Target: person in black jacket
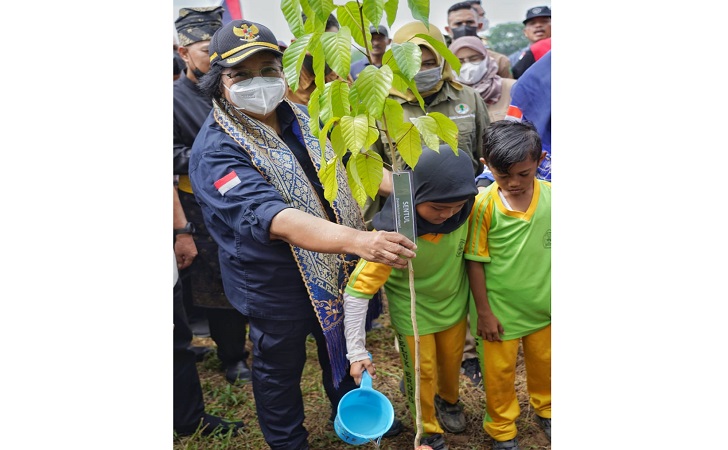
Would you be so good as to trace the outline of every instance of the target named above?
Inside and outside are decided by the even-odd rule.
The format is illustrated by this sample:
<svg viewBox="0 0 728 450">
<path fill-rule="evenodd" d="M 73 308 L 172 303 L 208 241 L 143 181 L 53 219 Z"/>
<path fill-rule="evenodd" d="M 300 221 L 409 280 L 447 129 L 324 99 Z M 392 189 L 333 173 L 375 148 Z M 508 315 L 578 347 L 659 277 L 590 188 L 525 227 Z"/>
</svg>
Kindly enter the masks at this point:
<svg viewBox="0 0 728 450">
<path fill-rule="evenodd" d="M 213 34 L 222 27 L 223 7 L 182 8 L 175 23 L 180 44 L 179 52 L 188 70 L 174 83 L 173 98 L 173 118 L 174 173 L 178 178 L 178 193 L 188 224 L 174 232 L 176 239 L 191 235 L 198 250 L 197 256 L 190 267 L 181 271 L 186 308 L 202 310 L 209 323 L 209 334 L 217 346 L 217 352 L 228 382 L 247 381 L 251 380 L 251 371 L 246 361 L 249 355 L 246 348 L 247 318 L 230 304 L 223 288 L 217 245 L 205 227 L 200 207 L 195 198 L 188 176 L 188 167 L 191 148 L 201 126 L 212 108 L 211 100 L 198 90 L 198 81 L 209 69 L 209 45 Z M 187 310 L 188 318 L 193 311 Z"/>
<path fill-rule="evenodd" d="M 524 26 L 523 34 L 530 41 L 528 46 L 513 53 L 508 56 L 511 63 L 511 67 L 514 79 L 518 79 L 522 74 L 529 67 L 545 53 L 541 44 L 534 49 L 534 45 L 543 40 L 549 39 L 549 50 L 550 48 L 551 26 L 551 9 L 547 6 L 538 6 L 529 9 L 523 22 Z"/>
</svg>

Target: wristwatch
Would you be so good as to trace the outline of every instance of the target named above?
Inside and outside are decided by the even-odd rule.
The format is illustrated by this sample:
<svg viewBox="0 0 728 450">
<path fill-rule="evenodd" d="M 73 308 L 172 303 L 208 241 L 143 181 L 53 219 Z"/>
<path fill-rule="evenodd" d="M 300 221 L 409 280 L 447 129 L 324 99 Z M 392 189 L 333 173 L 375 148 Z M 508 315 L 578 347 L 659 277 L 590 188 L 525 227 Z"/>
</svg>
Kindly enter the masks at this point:
<svg viewBox="0 0 728 450">
<path fill-rule="evenodd" d="M 184 228 L 182 228 L 174 229 L 174 237 L 178 236 L 180 234 L 190 234 L 190 235 L 194 234 L 196 230 L 194 224 L 190 222 L 187 222 Z"/>
</svg>

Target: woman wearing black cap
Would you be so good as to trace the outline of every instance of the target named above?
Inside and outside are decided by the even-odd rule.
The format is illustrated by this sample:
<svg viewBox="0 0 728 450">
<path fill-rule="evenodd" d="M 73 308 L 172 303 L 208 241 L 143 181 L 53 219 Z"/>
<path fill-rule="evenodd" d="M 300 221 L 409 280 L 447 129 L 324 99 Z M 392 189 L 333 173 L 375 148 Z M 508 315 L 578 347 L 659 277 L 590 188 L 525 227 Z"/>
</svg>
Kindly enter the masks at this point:
<svg viewBox="0 0 728 450">
<path fill-rule="evenodd" d="M 306 344 L 309 334 L 316 340 L 324 387 L 332 405 L 332 420 L 342 395 L 357 386 L 349 374 L 343 328 L 343 285 L 359 256 L 403 269 L 414 255 L 415 244 L 397 232 L 366 232 L 359 207 L 349 190 L 344 167 L 338 163 L 334 176 L 339 189 L 333 202 L 326 199 L 318 172 L 334 155 L 330 143 L 322 150 L 318 138 L 312 135 L 307 113 L 285 98 L 286 88 L 279 46 L 274 35 L 265 25 L 238 19 L 227 24 L 214 35 L 210 44 L 210 70 L 200 81 L 200 91 L 213 98 L 213 108 L 194 143 L 190 159 L 190 177 L 208 229 L 219 246 L 224 287 L 232 304 L 249 318 L 250 338 L 253 343 L 253 390 L 258 420 L 266 441 L 272 449 L 308 449 L 308 433 L 303 425 L 304 411 L 300 382 L 306 358 Z"/>
</svg>

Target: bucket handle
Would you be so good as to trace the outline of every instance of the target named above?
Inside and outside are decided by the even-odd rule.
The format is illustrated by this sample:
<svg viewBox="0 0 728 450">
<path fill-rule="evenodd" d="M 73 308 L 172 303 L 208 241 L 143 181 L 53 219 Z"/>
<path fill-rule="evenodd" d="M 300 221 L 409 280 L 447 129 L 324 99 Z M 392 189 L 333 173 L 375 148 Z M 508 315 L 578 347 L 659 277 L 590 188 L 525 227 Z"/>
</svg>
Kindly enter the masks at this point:
<svg viewBox="0 0 728 450">
<path fill-rule="evenodd" d="M 369 389 L 373 389 L 373 385 L 371 376 L 366 369 L 362 372 L 362 378 L 360 386 L 360 388 Z"/>
<path fill-rule="evenodd" d="M 362 378 L 360 386 L 360 388 L 371 389 L 373 389 L 373 385 L 371 376 L 365 368 L 362 373 Z M 368 356 L 371 361 L 373 362 L 373 358 L 371 352 L 368 352 Z"/>
</svg>

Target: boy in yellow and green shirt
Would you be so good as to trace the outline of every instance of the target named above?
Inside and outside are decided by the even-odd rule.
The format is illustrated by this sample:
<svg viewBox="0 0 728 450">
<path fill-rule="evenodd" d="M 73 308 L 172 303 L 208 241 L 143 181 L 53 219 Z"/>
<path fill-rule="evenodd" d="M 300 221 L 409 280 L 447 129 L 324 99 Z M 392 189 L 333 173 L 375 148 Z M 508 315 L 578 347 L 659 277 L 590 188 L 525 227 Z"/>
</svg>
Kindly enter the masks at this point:
<svg viewBox="0 0 728 450">
<path fill-rule="evenodd" d="M 496 180 L 478 195 L 470 217 L 468 238 L 465 250 L 466 265 L 473 297 L 471 308 L 471 333 L 483 343 L 478 346 L 486 400 L 486 411 L 483 428 L 494 440 L 493 450 L 518 450 L 516 420 L 520 413 L 515 387 L 516 363 L 519 345 L 523 345 L 529 395 L 537 420 L 550 439 L 551 405 L 551 182 L 535 179 L 538 166 L 545 156 L 538 133 L 530 123 L 504 120 L 492 123 L 487 129 L 484 154 L 486 164 Z"/>
</svg>

